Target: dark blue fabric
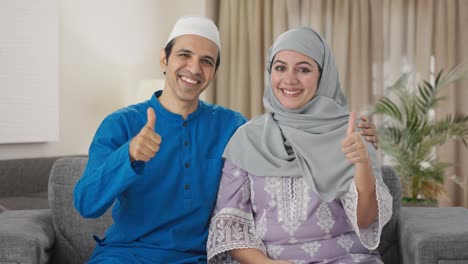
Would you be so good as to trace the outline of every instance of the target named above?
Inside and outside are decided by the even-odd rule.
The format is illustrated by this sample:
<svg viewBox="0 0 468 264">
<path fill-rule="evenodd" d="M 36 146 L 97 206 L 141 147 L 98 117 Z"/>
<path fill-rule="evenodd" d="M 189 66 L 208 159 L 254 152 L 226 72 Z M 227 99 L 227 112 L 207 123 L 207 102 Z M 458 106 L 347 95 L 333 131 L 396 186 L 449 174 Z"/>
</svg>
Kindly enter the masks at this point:
<svg viewBox="0 0 468 264">
<path fill-rule="evenodd" d="M 135 263 L 206 263 L 206 248 L 207 230 L 217 193 L 223 160 L 221 156 L 229 139 L 238 127 L 247 121 L 240 113 L 228 109 L 200 101 L 198 108 L 184 120 L 180 115 L 169 112 L 158 102 L 159 90 L 150 100 L 118 110 L 105 118 L 98 129 L 89 149 L 89 160 L 86 168 L 74 191 L 74 205 L 83 217 L 95 218 L 101 215 L 114 203 L 112 211 L 114 223 L 97 245 L 94 256 L 102 254 L 122 254 L 128 257 L 135 256 Z M 129 143 L 147 122 L 147 107 L 153 107 L 156 114 L 156 123 L 155 130 L 162 138 L 160 149 L 156 156 L 147 163 L 139 161 L 131 163 L 129 156 Z"/>
</svg>

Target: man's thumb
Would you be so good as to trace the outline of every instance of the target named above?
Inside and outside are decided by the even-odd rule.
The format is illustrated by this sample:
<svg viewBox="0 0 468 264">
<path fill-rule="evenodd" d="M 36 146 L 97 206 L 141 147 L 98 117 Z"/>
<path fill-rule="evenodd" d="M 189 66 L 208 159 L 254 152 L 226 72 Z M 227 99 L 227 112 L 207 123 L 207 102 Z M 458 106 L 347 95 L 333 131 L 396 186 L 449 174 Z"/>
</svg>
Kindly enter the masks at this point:
<svg viewBox="0 0 468 264">
<path fill-rule="evenodd" d="M 147 121 L 146 125 L 154 130 L 156 121 L 156 115 L 152 107 L 149 107 L 147 110 Z"/>
<path fill-rule="evenodd" d="M 350 112 L 349 117 L 348 125 L 347 130 L 347 135 L 348 135 L 352 134 L 355 130 L 356 114 L 356 112 Z"/>
</svg>

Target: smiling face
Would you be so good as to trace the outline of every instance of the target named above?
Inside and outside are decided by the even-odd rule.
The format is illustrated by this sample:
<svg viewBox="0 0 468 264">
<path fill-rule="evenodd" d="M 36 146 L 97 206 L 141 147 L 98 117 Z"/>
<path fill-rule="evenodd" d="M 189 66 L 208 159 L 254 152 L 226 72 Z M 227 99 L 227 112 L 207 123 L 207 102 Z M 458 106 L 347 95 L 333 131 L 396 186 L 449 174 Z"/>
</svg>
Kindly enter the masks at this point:
<svg viewBox="0 0 468 264">
<path fill-rule="evenodd" d="M 178 111 L 171 108 L 178 107 L 192 107 L 196 108 L 198 104 L 199 95 L 206 89 L 214 77 L 216 61 L 218 56 L 218 49 L 215 43 L 203 37 L 195 35 L 183 35 L 176 38 L 168 59 L 163 49 L 161 52 L 161 58 L 160 62 L 163 70 L 166 74 L 166 81 L 163 93 L 160 98 L 161 102 L 167 107 L 172 110 Z"/>
<path fill-rule="evenodd" d="M 318 64 L 311 58 L 301 53 L 289 50 L 282 50 L 276 54 L 271 69 L 271 80 L 273 93 L 279 102 L 287 109 L 296 109 L 302 107 L 314 97 L 316 93 L 320 77 L 320 70 Z"/>
</svg>

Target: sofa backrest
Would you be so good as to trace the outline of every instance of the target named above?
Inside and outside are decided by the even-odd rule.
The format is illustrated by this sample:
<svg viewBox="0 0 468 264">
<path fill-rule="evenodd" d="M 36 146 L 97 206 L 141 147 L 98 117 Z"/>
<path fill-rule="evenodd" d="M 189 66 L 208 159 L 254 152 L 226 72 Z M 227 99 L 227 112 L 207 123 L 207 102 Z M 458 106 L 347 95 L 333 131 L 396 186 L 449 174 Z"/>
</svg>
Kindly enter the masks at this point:
<svg viewBox="0 0 468 264">
<path fill-rule="evenodd" d="M 382 232 L 380 243 L 378 249 L 382 257 L 382 259 L 385 263 L 400 264 L 400 256 L 397 233 L 397 224 L 399 220 L 401 204 L 401 196 L 402 190 L 400 181 L 399 177 L 395 172 L 392 167 L 388 166 L 382 166 L 382 173 L 383 179 L 385 183 L 388 187 L 391 194 L 393 198 L 393 212 L 391 220 L 387 223 Z"/>
<path fill-rule="evenodd" d="M 103 216 L 96 219 L 86 219 L 80 216 L 73 206 L 73 190 L 76 183 L 81 176 L 87 163 L 87 157 L 66 157 L 60 159 L 55 162 L 50 173 L 48 190 L 49 206 L 52 211 L 52 218 L 56 235 L 56 239 L 51 263 L 56 263 L 81 264 L 88 260 L 96 244 L 92 235 L 96 235 L 102 238 L 105 231 L 112 224 L 112 220 L 109 209 Z"/>
<path fill-rule="evenodd" d="M 49 205 L 52 210 L 52 217 L 56 234 L 56 241 L 52 258 L 52 263 L 67 263 L 72 264 L 77 263 L 84 263 L 90 256 L 95 246 L 95 242 L 92 238 L 94 234 L 102 238 L 106 230 L 112 223 L 112 219 L 109 210 L 102 216 L 97 219 L 85 219 L 78 214 L 73 205 L 73 189 L 76 183 L 81 176 L 87 163 L 87 157 L 65 157 L 56 161 L 52 169 L 49 180 Z M 401 187 L 399 178 L 391 167 L 387 166 L 382 167 L 383 180 L 388 187 L 393 198 L 393 215 L 391 220 L 384 228 L 381 237 L 380 245 L 378 249 L 385 263 L 391 263 L 395 264 L 400 263 L 396 225 L 399 218 L 399 214 L 401 205 Z"/>
<path fill-rule="evenodd" d="M 0 184 L 0 197 L 17 196 L 22 196 L 26 194 L 43 192 L 47 192 L 47 185 L 51 169 L 55 161 L 61 157 L 44 157 L 42 158 L 28 158 L 20 159 L 0 160 L 0 182 L 7 183 L 9 184 Z"/>
</svg>

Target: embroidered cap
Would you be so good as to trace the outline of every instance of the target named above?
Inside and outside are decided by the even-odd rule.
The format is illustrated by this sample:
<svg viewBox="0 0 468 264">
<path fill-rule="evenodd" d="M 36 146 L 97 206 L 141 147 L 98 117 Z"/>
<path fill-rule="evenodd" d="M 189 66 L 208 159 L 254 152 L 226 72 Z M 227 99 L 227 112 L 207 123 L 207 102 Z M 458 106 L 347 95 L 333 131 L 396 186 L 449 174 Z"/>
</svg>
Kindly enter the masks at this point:
<svg viewBox="0 0 468 264">
<path fill-rule="evenodd" d="M 189 35 L 187 34 L 197 35 L 208 39 L 215 43 L 220 51 L 221 49 L 221 43 L 218 29 L 212 20 L 205 17 L 189 16 L 184 16 L 179 19 L 174 26 L 172 31 L 168 39 L 166 44 L 175 38 L 182 35 Z"/>
</svg>

